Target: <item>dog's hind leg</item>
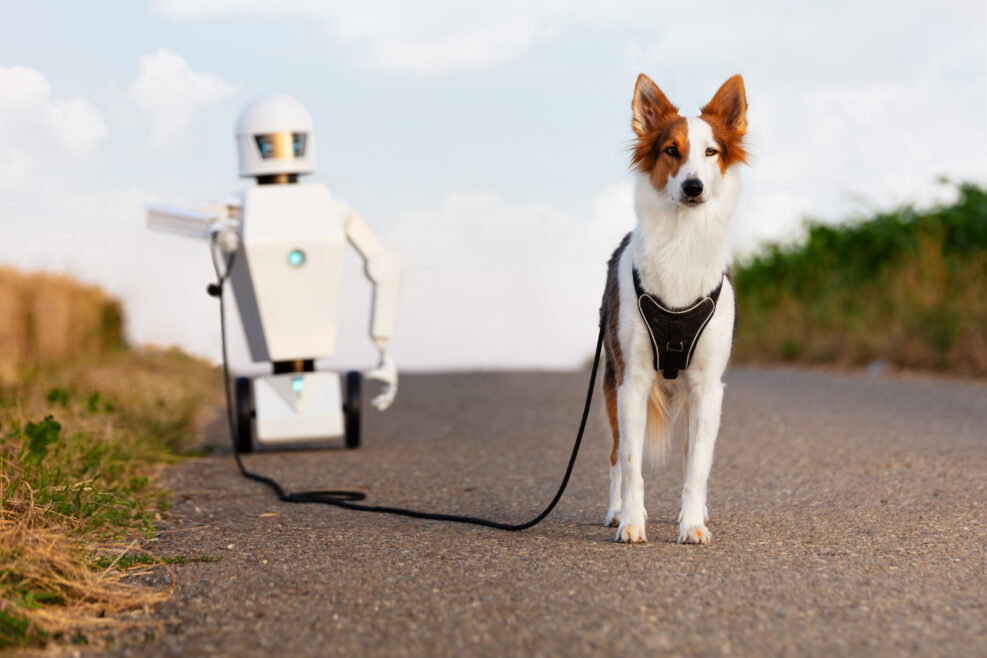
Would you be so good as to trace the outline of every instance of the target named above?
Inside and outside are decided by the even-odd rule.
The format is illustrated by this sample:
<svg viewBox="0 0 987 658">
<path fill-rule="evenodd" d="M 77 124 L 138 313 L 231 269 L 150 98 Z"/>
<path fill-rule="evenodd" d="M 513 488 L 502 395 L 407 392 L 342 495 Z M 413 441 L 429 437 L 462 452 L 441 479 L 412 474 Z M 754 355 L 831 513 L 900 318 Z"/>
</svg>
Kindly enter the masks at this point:
<svg viewBox="0 0 987 658">
<path fill-rule="evenodd" d="M 621 509 L 621 471 L 618 462 L 620 435 L 618 414 L 616 374 L 610 360 L 607 359 L 604 372 L 604 383 L 603 390 L 605 398 L 605 405 L 612 437 L 612 449 L 610 455 L 610 486 L 609 505 L 605 520 L 605 526 L 615 527 L 619 524 Z"/>
</svg>

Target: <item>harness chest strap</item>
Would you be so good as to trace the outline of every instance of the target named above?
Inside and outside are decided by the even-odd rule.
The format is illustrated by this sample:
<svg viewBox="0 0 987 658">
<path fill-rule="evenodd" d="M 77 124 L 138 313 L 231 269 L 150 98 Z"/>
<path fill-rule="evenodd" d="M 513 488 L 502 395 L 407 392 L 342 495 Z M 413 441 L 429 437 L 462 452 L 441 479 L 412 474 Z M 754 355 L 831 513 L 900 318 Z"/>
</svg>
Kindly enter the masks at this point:
<svg viewBox="0 0 987 658">
<path fill-rule="evenodd" d="M 638 308 L 651 337 L 654 370 L 661 372 L 665 379 L 676 379 L 679 371 L 687 369 L 691 361 L 695 346 L 715 311 L 723 282 L 723 277 L 712 292 L 687 307 L 678 309 L 667 307 L 658 297 L 643 290 L 637 269 L 633 267 L 633 281 L 638 301 Z"/>
</svg>

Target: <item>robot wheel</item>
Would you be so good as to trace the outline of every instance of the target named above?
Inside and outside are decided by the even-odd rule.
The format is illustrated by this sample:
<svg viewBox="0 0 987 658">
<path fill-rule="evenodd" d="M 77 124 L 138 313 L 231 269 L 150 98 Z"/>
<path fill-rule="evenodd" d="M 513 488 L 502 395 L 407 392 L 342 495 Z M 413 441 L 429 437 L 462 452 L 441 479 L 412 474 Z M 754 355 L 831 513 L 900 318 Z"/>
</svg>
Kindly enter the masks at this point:
<svg viewBox="0 0 987 658">
<path fill-rule="evenodd" d="M 251 382 L 248 377 L 238 377 L 235 381 L 235 408 L 237 419 L 237 447 L 240 454 L 250 453 L 253 449 L 252 434 L 252 422 L 254 415 L 254 409 Z"/>
<path fill-rule="evenodd" d="M 361 373 L 357 371 L 348 371 L 345 378 L 345 397 L 343 407 L 345 431 L 345 445 L 349 450 L 359 447 L 361 440 L 361 399 L 362 377 Z"/>
</svg>

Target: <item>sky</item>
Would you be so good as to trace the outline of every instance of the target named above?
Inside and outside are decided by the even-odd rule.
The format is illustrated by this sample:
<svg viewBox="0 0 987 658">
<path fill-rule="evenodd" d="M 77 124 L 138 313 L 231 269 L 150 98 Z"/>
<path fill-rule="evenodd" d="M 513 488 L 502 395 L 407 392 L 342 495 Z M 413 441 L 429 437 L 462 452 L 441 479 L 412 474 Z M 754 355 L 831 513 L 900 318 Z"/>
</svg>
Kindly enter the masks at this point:
<svg viewBox="0 0 987 658">
<path fill-rule="evenodd" d="M 630 103 L 635 78 L 645 71 L 685 114 L 695 114 L 729 76 L 740 72 L 747 88 L 751 165 L 741 172 L 742 189 L 730 230 L 735 257 L 746 258 L 766 241 L 796 241 L 807 217 L 837 222 L 905 203 L 931 204 L 950 200 L 956 188 L 939 180 L 987 182 L 987 18 L 983 1 L 885 2 L 838 0 L 824 3 L 615 0 L 442 1 L 194 0 L 39 2 L 4 5 L 0 59 L 0 264 L 63 272 L 102 286 L 125 302 L 128 335 L 134 344 L 175 345 L 212 359 L 220 354 L 216 303 L 203 292 L 212 275 L 206 244 L 147 230 L 142 203 L 165 202 L 192 207 L 228 197 L 254 183 L 237 177 L 234 127 L 239 110 L 256 95 L 279 90 L 300 99 L 314 118 L 319 162 L 313 179 L 359 212 L 402 262 L 402 297 L 392 352 L 399 368 L 414 371 L 484 368 L 574 368 L 592 354 L 607 258 L 634 221 L 629 169 Z M 367 336 L 371 291 L 356 255 L 349 252 L 334 366 L 373 366 L 376 354 Z M 236 323 L 232 339 L 239 369 L 248 369 Z"/>
</svg>

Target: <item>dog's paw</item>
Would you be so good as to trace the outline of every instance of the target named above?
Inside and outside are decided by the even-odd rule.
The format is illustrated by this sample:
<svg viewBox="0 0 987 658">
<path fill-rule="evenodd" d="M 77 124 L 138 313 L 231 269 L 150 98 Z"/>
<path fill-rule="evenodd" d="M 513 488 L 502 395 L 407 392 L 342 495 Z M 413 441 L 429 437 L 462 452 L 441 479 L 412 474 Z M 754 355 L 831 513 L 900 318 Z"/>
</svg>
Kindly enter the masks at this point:
<svg viewBox="0 0 987 658">
<path fill-rule="evenodd" d="M 647 541 L 644 525 L 621 525 L 617 531 L 615 541 L 623 543 L 633 544 L 638 543 L 646 543 Z"/>
<path fill-rule="evenodd" d="M 707 527 L 702 524 L 687 527 L 680 525 L 680 530 L 678 539 L 678 543 L 685 544 L 699 544 L 706 545 L 710 543 L 711 537 L 711 533 Z"/>
</svg>

